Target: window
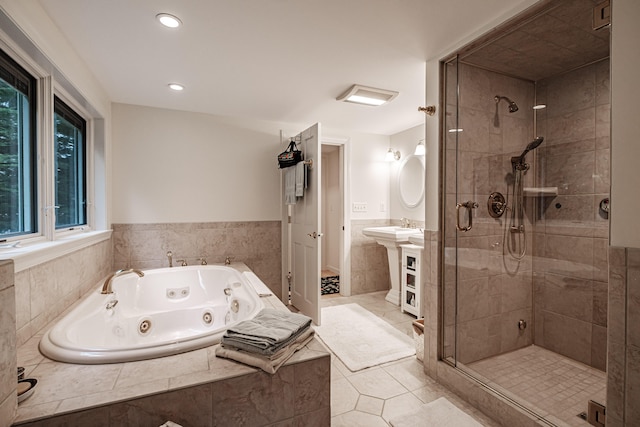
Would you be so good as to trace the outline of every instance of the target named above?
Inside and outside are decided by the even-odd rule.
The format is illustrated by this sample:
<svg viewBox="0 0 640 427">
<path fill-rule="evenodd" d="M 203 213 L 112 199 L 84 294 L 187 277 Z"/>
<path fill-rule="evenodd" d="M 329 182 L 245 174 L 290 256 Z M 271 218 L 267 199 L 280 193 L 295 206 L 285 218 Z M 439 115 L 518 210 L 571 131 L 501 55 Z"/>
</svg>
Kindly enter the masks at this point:
<svg viewBox="0 0 640 427">
<path fill-rule="evenodd" d="M 36 79 L 0 50 L 0 238 L 37 232 L 37 211 L 36 166 L 35 162 L 36 154 L 35 128 L 36 118 Z"/>
<path fill-rule="evenodd" d="M 57 97 L 54 97 L 55 181 L 56 229 L 68 228 L 86 224 L 86 164 L 85 160 L 86 144 L 86 123 L 84 119 Z"/>
</svg>

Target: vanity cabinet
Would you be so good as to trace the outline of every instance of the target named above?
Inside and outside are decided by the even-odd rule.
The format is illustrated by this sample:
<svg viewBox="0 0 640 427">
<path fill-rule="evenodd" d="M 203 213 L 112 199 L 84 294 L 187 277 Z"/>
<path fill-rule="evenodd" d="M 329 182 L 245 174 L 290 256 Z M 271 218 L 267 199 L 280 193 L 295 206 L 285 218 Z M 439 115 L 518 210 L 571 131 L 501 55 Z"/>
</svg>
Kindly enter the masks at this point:
<svg viewBox="0 0 640 427">
<path fill-rule="evenodd" d="M 401 294 L 401 310 L 411 314 L 419 318 L 423 317 L 421 305 L 420 276 L 420 267 L 422 247 L 414 244 L 401 245 L 402 257 Z"/>
</svg>

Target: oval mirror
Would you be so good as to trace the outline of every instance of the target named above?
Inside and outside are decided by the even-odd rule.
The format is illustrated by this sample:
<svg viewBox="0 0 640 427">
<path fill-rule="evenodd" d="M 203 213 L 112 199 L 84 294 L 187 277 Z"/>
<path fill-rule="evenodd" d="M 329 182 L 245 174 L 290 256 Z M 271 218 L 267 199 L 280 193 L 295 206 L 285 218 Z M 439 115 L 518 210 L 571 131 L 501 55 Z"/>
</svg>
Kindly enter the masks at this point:
<svg viewBox="0 0 640 427">
<path fill-rule="evenodd" d="M 419 205 L 422 201 L 424 197 L 425 165 L 424 167 L 423 156 L 410 155 L 405 159 L 400 168 L 398 175 L 398 192 L 400 200 L 405 207 L 409 208 L 413 208 Z"/>
</svg>

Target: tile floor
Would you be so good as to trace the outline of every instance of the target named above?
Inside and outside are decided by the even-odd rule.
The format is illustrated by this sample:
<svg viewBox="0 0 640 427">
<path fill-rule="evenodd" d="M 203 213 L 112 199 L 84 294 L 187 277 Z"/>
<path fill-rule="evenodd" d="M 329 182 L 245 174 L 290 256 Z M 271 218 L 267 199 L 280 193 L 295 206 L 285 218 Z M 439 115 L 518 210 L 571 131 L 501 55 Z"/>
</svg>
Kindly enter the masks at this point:
<svg viewBox="0 0 640 427">
<path fill-rule="evenodd" d="M 424 373 L 422 365 L 414 356 L 356 372 L 352 372 L 332 353 L 331 398 L 332 427 L 364 427 L 389 426 L 389 420 L 400 414 L 407 413 L 414 410 L 420 405 L 444 397 L 485 426 L 494 427 L 499 425 L 488 417 L 468 404 L 444 387 L 438 384 Z M 403 314 L 398 307 L 385 301 L 386 292 L 376 292 L 352 297 L 343 297 L 337 294 L 322 296 L 322 305 L 326 306 L 351 303 L 357 303 L 413 338 L 412 324 L 414 317 L 407 314 Z"/>
<path fill-rule="evenodd" d="M 537 412 L 558 425 L 579 426 L 589 426 L 587 422 L 576 416 L 587 409 L 588 399 L 604 404 L 606 400 L 606 373 L 537 346 L 530 346 L 525 348 L 468 364 L 468 368 L 478 373 L 492 382 L 507 389 L 516 400 L 526 401 L 538 408 Z"/>
</svg>

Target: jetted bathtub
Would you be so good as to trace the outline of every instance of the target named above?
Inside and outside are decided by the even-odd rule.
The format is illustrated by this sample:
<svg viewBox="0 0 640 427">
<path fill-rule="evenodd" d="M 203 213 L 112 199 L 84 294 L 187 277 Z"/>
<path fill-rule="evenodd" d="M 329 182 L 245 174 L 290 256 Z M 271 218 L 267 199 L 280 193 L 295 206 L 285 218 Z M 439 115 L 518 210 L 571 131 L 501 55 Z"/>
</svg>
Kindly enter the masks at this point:
<svg viewBox="0 0 640 427">
<path fill-rule="evenodd" d="M 264 306 L 252 283 L 258 288 L 265 286 L 255 274 L 249 271 L 241 272 L 231 267 L 218 265 L 205 265 L 145 270 L 143 278 L 134 273 L 119 275 L 112 280 L 112 294 L 101 294 L 102 285 L 88 296 L 49 330 L 40 341 L 40 351 L 49 358 L 64 362 L 83 364 L 103 364 L 147 359 L 175 354 L 208 346 L 218 343 L 226 329 L 237 322 L 254 317 Z"/>
</svg>

